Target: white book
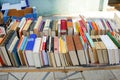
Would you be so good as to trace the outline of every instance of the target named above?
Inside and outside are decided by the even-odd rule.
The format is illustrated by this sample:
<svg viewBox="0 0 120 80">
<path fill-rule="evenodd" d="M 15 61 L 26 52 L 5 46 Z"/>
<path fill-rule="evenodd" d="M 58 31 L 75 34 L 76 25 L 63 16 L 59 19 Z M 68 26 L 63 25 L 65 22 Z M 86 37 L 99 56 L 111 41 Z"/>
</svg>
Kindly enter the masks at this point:
<svg viewBox="0 0 120 80">
<path fill-rule="evenodd" d="M 43 36 L 42 41 L 42 45 L 41 43 L 42 49 L 42 54 L 44 65 L 47 66 L 49 65 L 48 56 L 47 52 L 45 50 L 45 46 L 47 38 L 47 36 Z"/>
<path fill-rule="evenodd" d="M 108 39 L 110 46 L 111 44 L 111 47 L 114 51 L 115 59 L 115 63 L 118 64 L 119 62 L 119 54 L 117 46 L 116 46 L 110 38 L 106 35 L 107 41 Z"/>
<path fill-rule="evenodd" d="M 76 26 L 76 20 L 73 20 L 73 29 L 75 35 L 77 33 Z"/>
<path fill-rule="evenodd" d="M 58 20 L 58 25 L 57 23 L 58 26 L 56 30 L 58 30 L 58 37 L 60 37 L 61 33 L 60 34 L 61 30 L 60 25 L 60 20 Z"/>
<path fill-rule="evenodd" d="M 26 56 L 27 61 L 29 66 L 35 66 L 35 64 L 33 60 L 34 60 L 33 57 L 33 52 L 31 50 L 28 50 L 24 52 L 27 53 Z"/>
<path fill-rule="evenodd" d="M 116 48 L 113 42 L 112 42 L 110 38 L 106 35 L 101 35 L 100 37 L 103 42 L 105 45 L 108 51 L 109 63 L 110 64 L 117 64 L 119 61 L 118 62 L 119 56 L 117 58 L 116 55 L 118 55 L 117 50 L 118 52 L 117 46 Z M 116 50 L 116 51 L 115 52 L 115 50 Z"/>
<path fill-rule="evenodd" d="M 23 17 L 20 22 L 18 26 L 18 28 L 21 28 L 23 25 L 24 23 L 25 25 L 26 19 L 27 18 Z"/>
<path fill-rule="evenodd" d="M 42 19 L 42 16 L 39 16 L 35 25 L 34 29 L 38 29 L 38 27 Z"/>
<path fill-rule="evenodd" d="M 33 55 L 35 66 L 36 67 L 41 67 L 41 60 L 40 55 L 41 57 L 40 53 L 39 48 L 40 50 L 41 42 L 42 39 L 41 38 L 37 38 L 36 37 L 35 42 L 33 50 Z"/>
<path fill-rule="evenodd" d="M 43 31 L 46 30 L 48 30 L 50 25 L 50 21 L 52 21 L 50 19 L 46 19 Z"/>
</svg>

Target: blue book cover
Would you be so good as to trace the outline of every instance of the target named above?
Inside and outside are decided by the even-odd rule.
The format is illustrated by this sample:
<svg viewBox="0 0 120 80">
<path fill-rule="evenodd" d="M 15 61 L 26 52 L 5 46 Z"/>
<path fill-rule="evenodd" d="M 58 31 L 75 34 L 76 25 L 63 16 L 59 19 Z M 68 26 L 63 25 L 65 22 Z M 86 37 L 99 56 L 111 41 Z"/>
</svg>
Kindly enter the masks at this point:
<svg viewBox="0 0 120 80">
<path fill-rule="evenodd" d="M 36 36 L 37 38 L 36 34 L 30 34 L 30 36 L 27 41 L 27 44 L 25 50 L 33 50 L 34 45 L 35 41 Z"/>
<path fill-rule="evenodd" d="M 15 57 L 15 61 L 17 65 L 15 66 L 20 66 L 21 65 L 19 57 L 17 52 L 17 48 L 19 41 L 19 39 L 16 43 L 12 52 L 13 54 L 14 59 Z"/>
<path fill-rule="evenodd" d="M 85 33 L 86 36 L 92 47 L 95 47 L 93 42 L 92 39 L 91 39 L 89 34 L 87 33 Z"/>
<path fill-rule="evenodd" d="M 23 41 L 20 47 L 20 51 L 21 49 L 22 51 L 27 43 L 27 37 L 24 37 Z"/>
<path fill-rule="evenodd" d="M 91 24 L 91 22 L 88 22 L 90 29 L 91 31 L 93 28 Z"/>
</svg>

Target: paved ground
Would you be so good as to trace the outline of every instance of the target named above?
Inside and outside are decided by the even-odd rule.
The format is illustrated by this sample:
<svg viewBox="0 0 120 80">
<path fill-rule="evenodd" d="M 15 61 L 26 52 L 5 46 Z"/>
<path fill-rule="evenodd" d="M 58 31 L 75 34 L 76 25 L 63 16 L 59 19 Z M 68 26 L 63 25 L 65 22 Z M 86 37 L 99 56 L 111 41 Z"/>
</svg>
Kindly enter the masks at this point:
<svg viewBox="0 0 120 80">
<path fill-rule="evenodd" d="M 22 73 L 17 73 L 19 72 L 15 73 L 17 72 L 11 73 L 13 72 L 9 73 L 0 73 L 0 80 L 120 80 L 120 70 L 96 70 L 98 71 L 94 70 L 96 71 L 85 71 L 81 73 L 82 72 L 70 72 L 66 73 L 58 72 L 49 72 L 51 73 L 43 72 L 34 72 L 24 73 L 26 72 Z"/>
</svg>

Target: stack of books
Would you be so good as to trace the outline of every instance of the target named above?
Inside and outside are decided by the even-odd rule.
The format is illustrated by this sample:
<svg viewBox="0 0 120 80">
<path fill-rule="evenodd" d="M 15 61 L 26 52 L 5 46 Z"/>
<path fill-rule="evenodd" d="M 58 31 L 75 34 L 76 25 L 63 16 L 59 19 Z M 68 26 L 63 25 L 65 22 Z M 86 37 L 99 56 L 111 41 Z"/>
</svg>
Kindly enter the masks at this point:
<svg viewBox="0 0 120 80">
<path fill-rule="evenodd" d="M 13 67 L 25 66 L 44 67 L 49 67 L 47 66 L 54 67 L 58 67 L 79 66 L 87 66 L 116 65 L 120 63 L 120 24 L 119 26 L 120 19 L 115 14 L 115 19 L 91 18 L 85 18 L 82 16 L 78 17 L 80 18 L 75 18 L 69 17 L 57 19 L 45 18 L 41 16 L 38 17 L 37 21 L 32 20 L 34 19 L 22 17 L 21 21 L 19 20 L 13 20 L 7 23 L 6 30 L 6 34 L 2 40 L 0 42 L 0 66 L 15 66 Z"/>
</svg>

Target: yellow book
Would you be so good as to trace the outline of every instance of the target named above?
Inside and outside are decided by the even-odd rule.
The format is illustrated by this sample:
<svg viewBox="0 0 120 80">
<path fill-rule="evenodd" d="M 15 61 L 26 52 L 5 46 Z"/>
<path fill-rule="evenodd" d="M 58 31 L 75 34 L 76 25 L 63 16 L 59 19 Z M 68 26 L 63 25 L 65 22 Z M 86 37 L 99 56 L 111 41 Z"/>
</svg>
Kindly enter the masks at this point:
<svg viewBox="0 0 120 80">
<path fill-rule="evenodd" d="M 77 22 L 75 22 L 76 28 L 76 33 L 79 33 L 79 23 Z"/>
<path fill-rule="evenodd" d="M 67 66 L 68 65 L 67 62 L 65 55 L 66 51 L 65 44 L 65 40 L 64 42 L 62 37 L 60 37 L 59 40 L 59 48 L 60 58 L 62 66 Z"/>
</svg>

